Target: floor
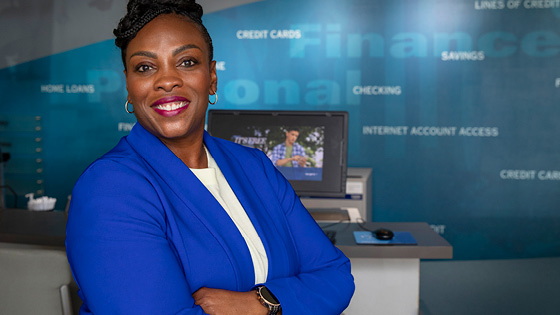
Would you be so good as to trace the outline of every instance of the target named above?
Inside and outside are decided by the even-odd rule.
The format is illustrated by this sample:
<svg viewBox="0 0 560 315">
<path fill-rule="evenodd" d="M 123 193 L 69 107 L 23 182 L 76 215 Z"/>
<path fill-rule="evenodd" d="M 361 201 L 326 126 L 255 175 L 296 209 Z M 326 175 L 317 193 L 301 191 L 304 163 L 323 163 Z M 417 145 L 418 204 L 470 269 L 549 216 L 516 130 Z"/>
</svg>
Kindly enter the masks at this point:
<svg viewBox="0 0 560 315">
<path fill-rule="evenodd" d="M 546 258 L 509 260 L 447 261 L 421 261 L 420 272 L 420 311 L 422 315 L 501 314 L 515 315 L 536 314 L 540 315 L 553 314 L 560 314 L 560 257 Z"/>
</svg>

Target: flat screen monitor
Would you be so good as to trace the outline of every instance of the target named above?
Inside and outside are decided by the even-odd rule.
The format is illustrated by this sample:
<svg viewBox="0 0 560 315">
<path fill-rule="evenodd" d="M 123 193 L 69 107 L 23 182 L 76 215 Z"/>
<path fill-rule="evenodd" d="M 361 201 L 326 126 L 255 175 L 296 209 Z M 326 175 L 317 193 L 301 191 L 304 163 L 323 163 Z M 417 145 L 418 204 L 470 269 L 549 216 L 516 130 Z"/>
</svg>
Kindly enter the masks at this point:
<svg viewBox="0 0 560 315">
<path fill-rule="evenodd" d="M 252 110 L 208 110 L 207 131 L 213 136 L 231 141 L 246 146 L 262 150 L 291 184 L 298 196 L 341 197 L 345 196 L 347 160 L 348 113 L 341 111 L 274 111 Z"/>
</svg>

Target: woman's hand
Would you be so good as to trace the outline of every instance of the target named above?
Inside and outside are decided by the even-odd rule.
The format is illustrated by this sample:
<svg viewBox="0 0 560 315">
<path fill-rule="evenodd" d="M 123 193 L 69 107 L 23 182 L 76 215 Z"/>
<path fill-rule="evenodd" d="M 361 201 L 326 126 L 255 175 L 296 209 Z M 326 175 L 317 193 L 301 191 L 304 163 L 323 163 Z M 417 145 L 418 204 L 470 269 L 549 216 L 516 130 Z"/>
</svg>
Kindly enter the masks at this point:
<svg viewBox="0 0 560 315">
<path fill-rule="evenodd" d="M 207 313 L 211 315 L 268 315 L 268 309 L 259 302 L 255 291 L 243 292 L 230 291 L 221 289 L 214 289 L 203 287 L 192 294 L 195 301 L 195 304 L 200 306 Z"/>
</svg>

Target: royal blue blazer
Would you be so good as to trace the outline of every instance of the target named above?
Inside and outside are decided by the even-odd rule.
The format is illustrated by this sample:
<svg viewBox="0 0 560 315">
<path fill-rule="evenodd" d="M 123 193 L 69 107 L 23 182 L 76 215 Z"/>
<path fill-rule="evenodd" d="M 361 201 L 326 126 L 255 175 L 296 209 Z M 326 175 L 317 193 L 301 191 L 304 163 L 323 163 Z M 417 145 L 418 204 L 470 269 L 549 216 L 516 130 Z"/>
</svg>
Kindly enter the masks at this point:
<svg viewBox="0 0 560 315">
<path fill-rule="evenodd" d="M 192 293 L 202 287 L 217 288 L 238 291 L 249 291 L 255 286 L 254 270 L 251 257 L 245 241 L 229 216 L 212 195 L 183 162 L 178 158 L 157 138 L 143 128 L 140 124 L 136 124 L 129 135 L 122 138 L 116 147 L 88 167 L 78 180 L 73 190 L 66 232 L 66 247 L 68 259 L 83 302 L 81 314 L 204 314 L 202 308 L 194 304 Z M 288 182 L 276 169 L 266 155 L 259 150 L 247 148 L 221 139 L 214 138 L 205 132 L 204 143 L 246 211 L 263 243 L 268 257 L 268 278 L 265 284 L 281 302 L 284 315 L 297 314 L 340 314 L 348 305 L 355 289 L 348 258 L 332 244 L 304 207 Z"/>
</svg>

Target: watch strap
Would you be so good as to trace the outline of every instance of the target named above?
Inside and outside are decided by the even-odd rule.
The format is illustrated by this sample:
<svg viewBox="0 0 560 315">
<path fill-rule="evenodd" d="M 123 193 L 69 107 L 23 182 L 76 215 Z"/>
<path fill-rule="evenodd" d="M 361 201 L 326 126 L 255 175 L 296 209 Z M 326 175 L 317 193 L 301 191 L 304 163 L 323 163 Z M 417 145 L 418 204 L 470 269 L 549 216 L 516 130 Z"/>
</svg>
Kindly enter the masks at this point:
<svg viewBox="0 0 560 315">
<path fill-rule="evenodd" d="M 263 296 L 263 291 L 267 291 L 268 295 L 273 296 L 273 295 L 265 286 L 261 285 L 262 286 L 258 286 L 255 290 L 259 301 L 263 306 L 267 307 L 269 311 L 268 315 L 275 315 L 281 310 L 281 306 L 280 303 L 275 303 L 278 301 L 271 301 L 266 298 L 266 296 Z"/>
</svg>

